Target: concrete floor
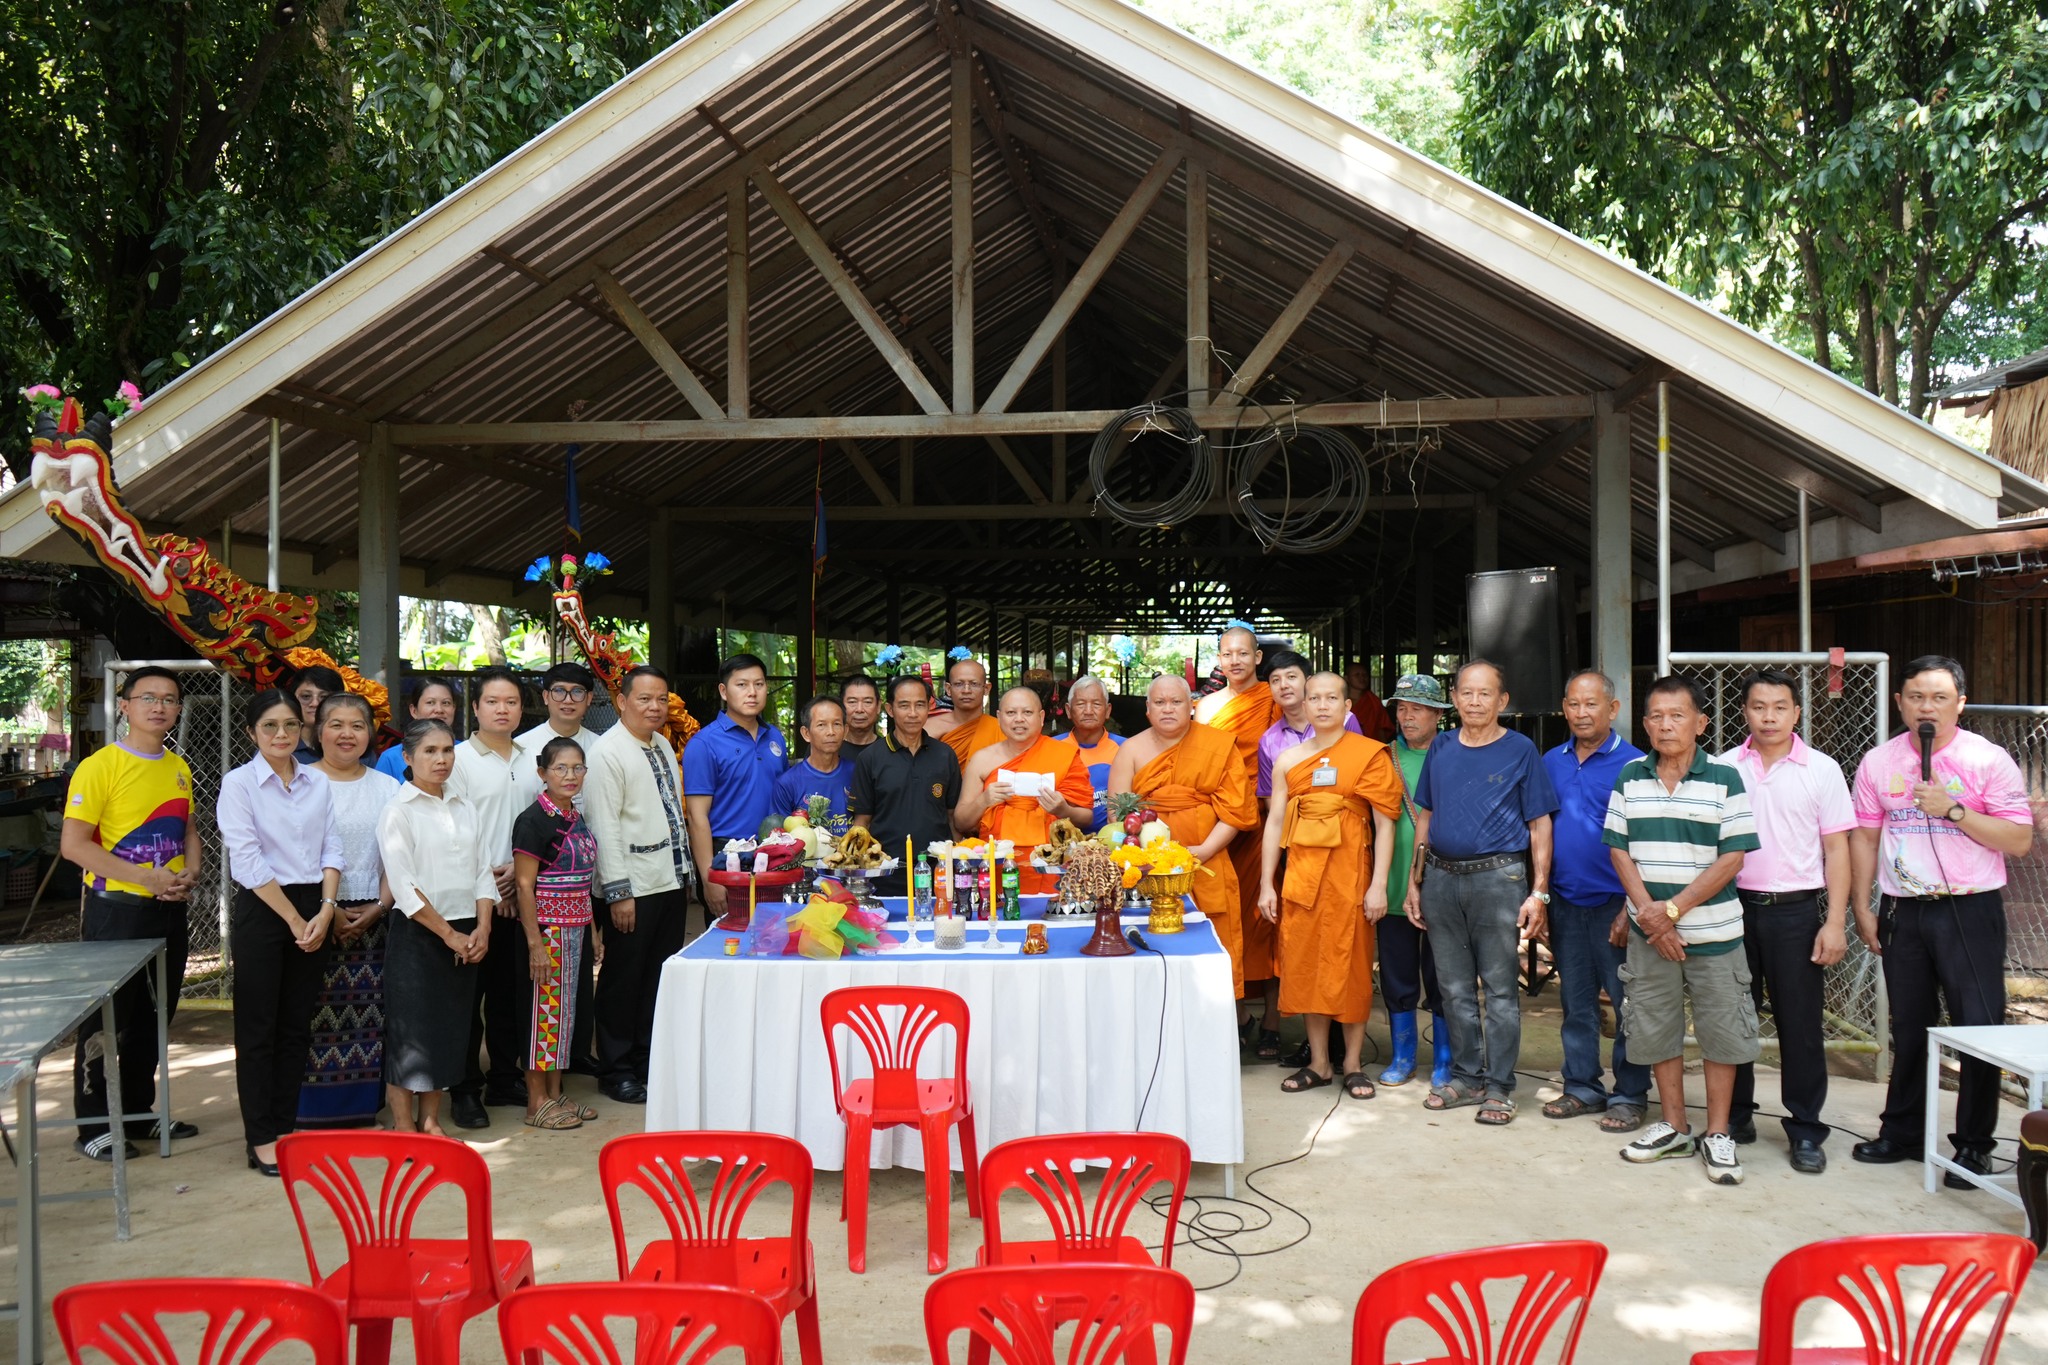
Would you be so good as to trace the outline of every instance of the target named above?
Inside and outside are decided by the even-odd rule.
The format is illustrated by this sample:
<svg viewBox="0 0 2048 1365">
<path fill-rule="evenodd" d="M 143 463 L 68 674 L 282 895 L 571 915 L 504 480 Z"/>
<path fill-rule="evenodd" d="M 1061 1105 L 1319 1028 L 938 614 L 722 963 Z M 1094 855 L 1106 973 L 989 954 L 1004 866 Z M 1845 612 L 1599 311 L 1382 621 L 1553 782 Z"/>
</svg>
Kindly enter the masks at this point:
<svg viewBox="0 0 2048 1365">
<path fill-rule="evenodd" d="M 1346 1360 L 1353 1303 L 1371 1276 L 1400 1260 L 1463 1247 L 1557 1237 L 1599 1238 L 1612 1250 L 1581 1346 L 1580 1361 L 1683 1362 L 1692 1350 L 1754 1345 L 1757 1294 L 1769 1265 L 1788 1248 L 1823 1237 L 1892 1230 L 2025 1230 L 2019 1212 L 1984 1193 L 1922 1193 L 1919 1167 L 1862 1167 L 1848 1160 L 1849 1132 L 1830 1141 L 1832 1167 L 1819 1179 L 1791 1173 L 1775 1122 L 1744 1153 L 1749 1179 L 1737 1189 L 1710 1186 L 1693 1161 L 1631 1168 L 1590 1119 L 1552 1123 L 1536 1111 L 1555 1085 L 1525 1080 L 1518 1121 L 1499 1132 L 1474 1125 L 1468 1110 L 1432 1116 L 1416 1083 L 1362 1103 L 1280 1093 L 1280 1071 L 1266 1066 L 1245 1071 L 1247 1170 L 1284 1161 L 1254 1179 L 1268 1212 L 1218 1202 L 1219 1170 L 1198 1167 L 1191 1192 L 1214 1224 L 1236 1213 L 1271 1224 L 1230 1239 L 1242 1261 L 1182 1243 L 1174 1261 L 1202 1290 L 1190 1360 L 1202 1363 L 1269 1361 L 1276 1346 L 1302 1362 Z M 133 1241 L 113 1241 L 111 1206 L 103 1200 L 55 1205 L 45 1211 L 45 1271 L 51 1288 L 93 1279 L 156 1275 L 257 1275 L 304 1279 L 303 1253 L 280 1186 L 246 1170 L 234 1101 L 230 1017 L 192 1012 L 177 1022 L 173 1050 L 178 1114 L 203 1130 L 163 1162 L 148 1154 L 132 1165 Z M 477 1144 L 493 1168 L 497 1235 L 532 1240 L 542 1282 L 610 1277 L 615 1267 L 595 1173 L 597 1150 L 608 1137 L 635 1128 L 640 1113 L 590 1094 L 591 1082 L 571 1079 L 606 1115 L 572 1134 L 524 1129 L 515 1110 L 498 1109 Z M 910 1365 L 925 1358 L 920 1307 L 925 1286 L 921 1176 L 909 1171 L 876 1173 L 867 1275 L 847 1273 L 837 1173 L 820 1173 L 812 1215 L 828 1361 Z M 2048 1363 L 2048 1275 L 2037 1275 L 2015 1311 L 2001 1360 Z M 1836 1078 L 1827 1116 L 1848 1131 L 1872 1133 L 1883 1094 L 1868 1081 Z M 104 1189 L 108 1169 L 81 1159 L 59 1138 L 44 1165 L 46 1191 Z M 1530 1008 L 1523 1065 L 1538 1074 L 1556 1066 L 1554 992 Z M 44 1068 L 45 1113 L 69 1113 L 69 1055 L 58 1054 Z M 979 1226 L 967 1219 L 956 1181 L 952 1228 L 953 1265 L 971 1265 Z M 501 1360 L 493 1319 L 483 1317 L 464 1334 L 465 1361 Z M 0 1295 L 14 1284 L 13 1212 L 0 1210 Z M 1847 1322 L 1812 1315 L 1814 1341 L 1842 1341 Z M 1422 1356 L 1421 1336 L 1396 1341 L 1402 1359 Z M 1775 1105 L 1775 1073 L 1763 1073 L 1759 1098 Z M 1157 1238 L 1164 1223 L 1144 1216 L 1138 1234 Z M 786 1202 L 760 1205 L 759 1217 L 786 1216 Z M 9 1323 L 0 1359 L 11 1359 L 15 1339 Z M 2009 1137 L 2019 1113 L 2008 1105 L 2002 1131 Z"/>
</svg>

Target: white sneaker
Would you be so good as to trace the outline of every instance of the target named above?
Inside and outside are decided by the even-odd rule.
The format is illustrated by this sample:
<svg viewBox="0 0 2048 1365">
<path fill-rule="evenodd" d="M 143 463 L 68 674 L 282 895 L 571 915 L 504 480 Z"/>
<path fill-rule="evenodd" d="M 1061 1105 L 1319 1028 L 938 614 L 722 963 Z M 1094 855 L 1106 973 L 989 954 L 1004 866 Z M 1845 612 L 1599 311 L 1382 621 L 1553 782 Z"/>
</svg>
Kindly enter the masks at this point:
<svg viewBox="0 0 2048 1365">
<path fill-rule="evenodd" d="M 1698 1151 L 1710 1182 L 1723 1185 L 1737 1185 L 1743 1182 L 1744 1172 L 1738 1158 L 1736 1142 L 1728 1133 L 1709 1133 L 1700 1141 Z"/>
<path fill-rule="evenodd" d="M 1647 1163 L 1669 1158 L 1692 1156 L 1695 1151 L 1695 1140 L 1689 1131 L 1681 1131 L 1660 1120 L 1652 1124 L 1635 1140 L 1621 1150 L 1620 1155 L 1625 1160 L 1636 1163 Z"/>
</svg>

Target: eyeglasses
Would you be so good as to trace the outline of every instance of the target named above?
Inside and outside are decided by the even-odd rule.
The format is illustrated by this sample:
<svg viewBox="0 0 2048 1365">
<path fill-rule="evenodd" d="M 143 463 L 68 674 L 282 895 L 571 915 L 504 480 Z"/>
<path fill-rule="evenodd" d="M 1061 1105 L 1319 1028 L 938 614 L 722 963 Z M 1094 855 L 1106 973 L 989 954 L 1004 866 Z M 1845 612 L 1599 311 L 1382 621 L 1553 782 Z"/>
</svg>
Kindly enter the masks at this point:
<svg viewBox="0 0 2048 1365">
<path fill-rule="evenodd" d="M 580 776 L 587 773 L 587 765 L 581 765 L 565 766 L 557 764 L 549 767 L 546 771 L 552 775 L 563 776 Z"/>
<path fill-rule="evenodd" d="M 160 694 L 137 694 L 126 699 L 136 706 L 175 709 L 181 705 L 181 699 L 178 695 Z"/>
<path fill-rule="evenodd" d="M 279 736 L 299 733 L 303 728 L 302 722 L 296 719 L 278 721 L 263 721 L 256 726 L 258 733 L 269 736 Z"/>
<path fill-rule="evenodd" d="M 556 685 L 547 689 L 547 696 L 554 700 L 566 702 L 575 702 L 583 700 L 590 695 L 590 690 L 579 686 L 565 685 Z"/>
</svg>

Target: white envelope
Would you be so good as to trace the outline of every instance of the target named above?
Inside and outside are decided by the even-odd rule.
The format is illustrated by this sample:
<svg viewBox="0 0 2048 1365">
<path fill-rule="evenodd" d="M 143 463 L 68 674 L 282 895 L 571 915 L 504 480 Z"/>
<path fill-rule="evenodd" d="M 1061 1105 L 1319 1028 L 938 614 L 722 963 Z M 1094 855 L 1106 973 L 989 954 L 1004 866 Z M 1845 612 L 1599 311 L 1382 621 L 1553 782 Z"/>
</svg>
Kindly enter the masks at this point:
<svg viewBox="0 0 2048 1365">
<path fill-rule="evenodd" d="M 997 775 L 997 783 L 1006 782 L 1010 785 L 1013 795 L 1037 797 L 1051 780 L 1050 775 L 1033 772 L 1021 772 L 1002 770 Z"/>
</svg>

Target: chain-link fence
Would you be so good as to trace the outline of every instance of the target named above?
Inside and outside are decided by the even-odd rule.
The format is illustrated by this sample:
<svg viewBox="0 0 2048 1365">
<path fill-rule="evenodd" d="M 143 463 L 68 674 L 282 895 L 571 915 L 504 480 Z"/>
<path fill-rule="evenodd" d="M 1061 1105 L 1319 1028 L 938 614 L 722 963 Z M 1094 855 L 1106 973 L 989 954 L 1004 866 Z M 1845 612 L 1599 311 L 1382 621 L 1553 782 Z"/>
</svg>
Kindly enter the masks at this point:
<svg viewBox="0 0 2048 1365">
<path fill-rule="evenodd" d="M 1703 742 L 1714 755 L 1736 748 L 1748 734 L 1742 715 L 1741 679 L 1758 668 L 1777 668 L 1800 680 L 1802 713 L 1801 736 L 1810 747 L 1833 758 L 1851 781 L 1864 754 L 1887 737 L 1890 686 L 1888 656 L 1880 653 L 1848 653 L 1838 657 L 1823 653 L 1672 654 L 1672 672 L 1695 679 L 1708 694 L 1709 724 Z M 1823 1025 L 1829 1050 L 1874 1054 L 1877 1078 L 1888 1077 L 1890 1060 L 1889 1019 L 1879 962 L 1851 931 L 1844 959 L 1827 970 Z M 1763 1023 L 1767 1047 L 1775 1040 L 1775 1023 L 1766 1012 Z"/>
<path fill-rule="evenodd" d="M 1962 714 L 1962 724 L 2003 745 L 2019 765 L 2033 807 L 2036 837 L 2027 856 L 2007 861 L 2008 881 L 2004 896 L 2008 936 L 2005 964 L 2009 1022 L 2048 1022 L 2048 843 L 2040 835 L 2048 826 L 2048 707 L 1970 705 Z"/>
</svg>

